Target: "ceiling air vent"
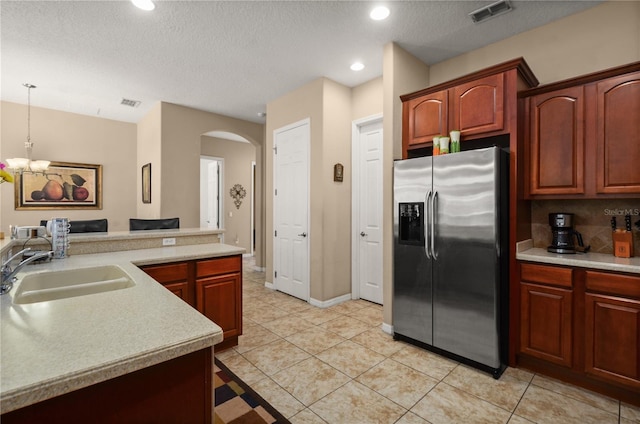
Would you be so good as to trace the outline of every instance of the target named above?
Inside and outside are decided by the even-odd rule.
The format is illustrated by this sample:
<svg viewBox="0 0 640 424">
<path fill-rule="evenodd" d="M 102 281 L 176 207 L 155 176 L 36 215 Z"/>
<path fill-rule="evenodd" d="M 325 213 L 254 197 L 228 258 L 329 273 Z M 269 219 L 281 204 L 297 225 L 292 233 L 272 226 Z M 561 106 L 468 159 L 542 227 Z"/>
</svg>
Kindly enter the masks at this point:
<svg viewBox="0 0 640 424">
<path fill-rule="evenodd" d="M 123 98 L 122 97 L 121 105 L 123 105 L 135 108 L 139 106 L 141 103 L 141 101 L 134 100 Z"/>
<path fill-rule="evenodd" d="M 501 0 L 470 13 L 469 15 L 474 23 L 479 23 L 494 17 L 508 12 L 512 10 L 511 4 L 506 0 Z"/>
</svg>

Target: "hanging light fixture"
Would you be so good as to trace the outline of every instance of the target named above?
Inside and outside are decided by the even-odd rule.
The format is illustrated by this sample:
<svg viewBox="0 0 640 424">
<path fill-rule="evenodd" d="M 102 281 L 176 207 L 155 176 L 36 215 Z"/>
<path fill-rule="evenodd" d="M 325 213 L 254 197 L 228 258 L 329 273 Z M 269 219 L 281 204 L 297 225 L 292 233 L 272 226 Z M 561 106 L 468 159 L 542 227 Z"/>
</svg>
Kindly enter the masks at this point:
<svg viewBox="0 0 640 424">
<path fill-rule="evenodd" d="M 32 161 L 32 155 L 33 143 L 30 136 L 30 117 L 31 113 L 30 102 L 30 92 L 32 88 L 36 88 L 36 86 L 29 83 L 22 84 L 28 89 L 28 103 L 27 126 L 27 138 L 25 145 L 27 156 L 26 158 L 11 158 L 6 159 L 8 167 L 13 170 L 13 172 L 17 174 L 30 173 L 45 173 L 49 166 L 50 162 L 45 160 L 40 160 Z"/>
</svg>

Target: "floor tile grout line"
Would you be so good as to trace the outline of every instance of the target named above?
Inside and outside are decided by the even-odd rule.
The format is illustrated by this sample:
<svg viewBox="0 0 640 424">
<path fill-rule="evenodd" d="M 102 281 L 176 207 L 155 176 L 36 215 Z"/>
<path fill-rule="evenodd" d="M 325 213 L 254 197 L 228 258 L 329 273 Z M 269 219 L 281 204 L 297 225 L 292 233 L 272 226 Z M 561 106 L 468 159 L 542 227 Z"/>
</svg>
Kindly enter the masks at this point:
<svg viewBox="0 0 640 424">
<path fill-rule="evenodd" d="M 473 394 L 461 389 L 456 387 L 456 389 L 460 390 L 481 400 L 487 402 L 500 408 L 510 413 L 509 420 L 514 416 L 517 409 L 528 390 L 533 386 L 539 387 L 552 392 L 568 398 L 586 405 L 588 405 L 613 415 L 616 415 L 608 410 L 601 408 L 569 394 L 560 392 L 546 388 L 537 384 L 533 383 L 533 376 L 532 379 L 527 382 L 527 386 L 520 397 L 513 411 L 509 411 L 491 402 Z M 378 352 L 352 339 L 363 333 L 377 327 L 373 326 L 368 329 L 361 332 L 350 337 L 346 338 L 335 332 L 321 326 L 329 321 L 324 321 L 318 324 L 314 323 L 310 324 L 316 327 L 324 329 L 344 338 L 344 340 L 339 343 L 344 343 L 345 340 L 350 340 L 362 347 L 373 351 L 385 357 L 383 361 L 386 359 L 390 359 L 400 364 L 407 366 L 412 369 L 418 372 L 431 378 L 433 377 L 418 370 L 408 365 L 398 361 L 392 358 L 398 351 L 392 353 L 388 355 L 384 353 Z M 346 310 L 341 312 L 338 310 L 331 310 L 331 308 L 326 308 L 331 311 L 331 312 L 341 314 L 341 315 L 357 319 L 362 322 L 370 326 L 369 322 L 362 320 L 358 319 L 359 318 L 350 314 L 356 314 L 358 310 L 362 310 L 364 308 L 360 308 L 356 310 Z M 262 325 L 273 320 L 270 321 L 260 322 L 256 322 L 257 325 L 259 325 L 266 330 L 274 333 L 278 337 L 287 340 L 285 338 L 298 333 L 294 333 L 288 336 L 284 337 L 272 331 L 268 328 Z M 617 410 L 618 422 L 621 422 L 621 402 L 618 401 Z M 440 382 L 443 382 L 451 387 L 451 385 L 443 380 L 458 366 L 456 366 L 440 380 L 436 379 Z M 316 358 L 316 355 L 325 351 L 331 348 L 328 348 L 316 354 L 312 354 L 296 345 L 299 348 L 310 354 Z M 363 374 L 368 371 L 368 370 L 361 373 L 357 377 L 353 378 L 349 377 L 351 379 L 348 381 L 357 381 L 356 379 Z M 384 397 L 386 398 L 385 396 L 362 383 L 360 383 Z M 291 311 L 280 308 L 279 309 L 292 315 Z M 269 377 L 273 381 L 274 381 L 269 374 L 263 373 L 266 377 Z M 308 409 L 310 413 L 314 413 L 309 407 L 305 407 L 305 409 Z M 257 282 L 258 286 L 261 287 L 262 282 Z M 369 370 L 376 366 L 381 362 L 369 368 Z M 410 409 L 403 415 L 403 416 L 410 412 Z M 433 390 L 432 388 L 425 396 Z M 393 402 L 391 399 L 387 398 L 387 399 Z M 405 408 L 401 405 L 398 405 L 403 408 Z M 243 355 L 242 354 L 238 352 L 239 355 Z M 319 357 L 318 359 L 322 361 Z M 438 385 L 436 384 L 434 388 Z M 421 399 L 425 398 L 423 396 Z M 343 385 L 339 387 L 343 387 Z M 414 404 L 412 407 L 416 405 Z M 327 365 L 331 366 L 330 364 Z"/>
</svg>

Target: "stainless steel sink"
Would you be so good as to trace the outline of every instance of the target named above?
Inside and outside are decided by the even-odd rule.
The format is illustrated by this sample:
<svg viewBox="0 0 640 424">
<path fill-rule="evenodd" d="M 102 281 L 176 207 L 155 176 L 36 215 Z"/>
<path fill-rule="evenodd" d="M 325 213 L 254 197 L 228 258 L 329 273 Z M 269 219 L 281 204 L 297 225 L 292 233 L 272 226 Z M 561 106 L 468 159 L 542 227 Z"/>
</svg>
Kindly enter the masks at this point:
<svg viewBox="0 0 640 424">
<path fill-rule="evenodd" d="M 128 274 L 120 267 L 115 265 L 59 271 L 38 272 L 24 275 L 21 279 L 12 301 L 16 304 L 27 304 L 54 300 L 87 295 L 125 289 L 136 285 Z"/>
</svg>

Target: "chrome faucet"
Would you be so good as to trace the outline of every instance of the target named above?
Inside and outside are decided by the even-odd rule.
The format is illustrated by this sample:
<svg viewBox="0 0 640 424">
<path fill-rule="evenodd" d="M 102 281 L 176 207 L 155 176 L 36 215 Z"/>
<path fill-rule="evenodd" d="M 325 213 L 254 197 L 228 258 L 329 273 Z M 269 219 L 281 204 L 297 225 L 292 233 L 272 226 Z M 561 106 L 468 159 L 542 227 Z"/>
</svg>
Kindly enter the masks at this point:
<svg viewBox="0 0 640 424">
<path fill-rule="evenodd" d="M 31 250 L 31 248 L 26 248 L 11 256 L 7 261 L 3 263 L 0 272 L 1 278 L 0 295 L 3 295 L 7 293 L 11 290 L 16 279 L 15 275 L 26 265 L 32 262 L 47 257 L 52 259 L 54 252 L 52 251 L 38 253 L 22 261 L 12 270 L 10 264 L 14 259 L 26 252 Z"/>
</svg>

